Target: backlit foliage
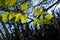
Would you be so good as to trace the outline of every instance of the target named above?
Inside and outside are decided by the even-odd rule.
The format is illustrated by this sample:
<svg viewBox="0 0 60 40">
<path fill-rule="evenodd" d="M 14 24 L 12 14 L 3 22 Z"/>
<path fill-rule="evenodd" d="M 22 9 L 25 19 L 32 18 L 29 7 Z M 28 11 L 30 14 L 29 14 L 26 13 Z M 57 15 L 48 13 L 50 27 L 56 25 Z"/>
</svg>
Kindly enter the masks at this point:
<svg viewBox="0 0 60 40">
<path fill-rule="evenodd" d="M 16 22 L 20 20 L 21 20 L 22 23 L 27 23 L 28 18 L 27 17 L 25 14 L 21 13 L 17 13 L 17 14 L 13 12 L 9 12 L 7 11 L 2 14 L 2 19 L 1 17 L 2 20 L 0 21 L 4 21 L 9 20 L 12 22 Z M 41 25 L 46 24 L 50 24 L 50 21 L 52 17 L 53 19 L 53 15 L 49 14 L 48 15 L 46 11 L 45 10 L 44 12 L 42 7 L 38 7 L 36 10 L 35 8 L 34 15 L 40 16 L 38 15 L 41 15 L 44 17 L 41 19 L 39 16 L 38 20 L 36 17 L 33 22 L 34 25 L 39 24 Z M 8 7 L 13 6 L 16 2 L 16 0 L 0 0 L 0 6 L 6 6 Z M 29 5 L 28 4 L 24 2 L 24 3 L 20 5 L 20 10 L 23 11 L 28 9 Z M 47 16 L 44 16 L 42 15 L 46 15 Z M 6 8 L 7 7 L 5 7 L 5 8 Z M 33 15 L 33 17 L 34 17 L 34 16 Z M 45 19 L 44 20 L 44 18 L 45 18 Z"/>
<path fill-rule="evenodd" d="M 24 3 L 21 5 L 21 10 L 23 11 L 28 9 L 28 4 Z"/>
<path fill-rule="evenodd" d="M 60 21 L 59 17 L 57 18 L 58 15 L 59 15 L 58 12 L 60 11 L 56 12 L 58 14 L 56 17 L 55 14 L 55 12 L 53 11 L 55 11 L 57 10 L 53 8 L 56 6 L 58 6 L 56 5 L 60 3 L 57 2 L 52 5 L 49 5 L 49 2 L 53 0 L 0 0 L 0 13 L 1 11 L 0 16 L 0 25 L 3 29 L 0 28 L 0 38 L 2 38 L 4 40 L 38 40 L 36 39 L 40 40 L 43 39 L 41 40 L 45 39 L 48 40 L 52 38 L 53 37 L 53 33 L 55 38 L 56 38 L 55 32 L 56 33 L 56 34 L 59 34 L 60 32 L 58 33 L 57 32 L 58 29 L 59 32 L 60 26 Z M 49 9 L 52 8 L 51 13 L 50 15 Z M 56 31 L 54 32 L 55 29 L 57 29 Z M 47 4 L 48 1 L 48 5 L 44 5 Z M 48 6 L 50 7 L 47 7 Z"/>
<path fill-rule="evenodd" d="M 13 6 L 16 2 L 16 0 L 0 0 L 0 6 L 6 6 L 4 5 L 9 6 Z"/>
<path fill-rule="evenodd" d="M 36 19 L 38 18 L 34 19 L 33 24 L 36 25 L 37 25 L 37 23 L 41 25 L 46 24 L 50 24 L 50 20 L 54 17 L 53 16 L 52 14 L 48 14 L 46 11 L 40 10 L 43 8 L 37 8 L 34 12 L 35 15 L 39 15 L 40 17 L 43 16 L 42 18 Z"/>
<path fill-rule="evenodd" d="M 2 15 L 2 21 L 4 21 L 9 20 L 13 22 L 17 22 L 17 21 L 21 20 L 22 23 L 27 23 L 27 19 L 28 19 L 26 15 L 21 13 L 14 14 L 16 13 L 12 12 L 4 12 Z M 40 19 L 42 18 L 37 19 L 36 17 L 33 22 L 34 25 L 39 24 L 41 25 L 46 24 L 50 24 L 50 20 L 54 17 L 53 16 L 52 14 L 47 14 L 47 12 L 45 11 L 40 11 L 40 9 L 37 10 L 36 9 L 34 13 L 41 15 L 45 18 Z M 46 15 L 44 16 L 42 15 Z M 15 19 L 14 20 L 14 18 L 15 18 Z M 13 20 L 15 21 L 12 21 Z"/>
<path fill-rule="evenodd" d="M 0 21 L 4 21 L 9 20 L 13 22 L 17 22 L 17 21 L 21 20 L 22 23 L 27 23 L 27 16 L 24 14 L 19 13 L 15 14 L 14 12 L 4 12 L 2 15 L 2 20 Z M 16 17 L 15 18 L 15 19 L 12 18 Z M 1 15 L 0 14 L 0 16 L 1 16 Z M 13 20 L 15 21 L 12 21 Z"/>
</svg>

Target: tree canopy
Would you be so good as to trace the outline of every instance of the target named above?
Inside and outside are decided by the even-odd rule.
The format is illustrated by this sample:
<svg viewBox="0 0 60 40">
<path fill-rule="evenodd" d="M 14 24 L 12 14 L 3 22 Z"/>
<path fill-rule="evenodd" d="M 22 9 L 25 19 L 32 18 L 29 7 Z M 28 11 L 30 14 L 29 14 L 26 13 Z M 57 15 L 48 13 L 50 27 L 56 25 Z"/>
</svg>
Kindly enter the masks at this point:
<svg viewBox="0 0 60 40">
<path fill-rule="evenodd" d="M 48 39 L 54 40 L 56 36 L 57 36 L 56 40 L 58 40 L 60 36 L 60 29 L 59 31 L 60 27 L 60 22 L 59 24 L 60 20 L 60 13 L 59 15 L 60 12 L 58 6 L 60 1 L 58 0 L 0 0 L 0 11 L 3 13 L 0 13 L 0 22 L 2 26 L 2 29 L 0 29 L 0 34 L 1 32 L 0 39 L 3 40 L 38 40 L 36 39 L 41 40 L 45 40 L 43 39 L 50 40 Z M 52 37 L 54 38 L 51 38 Z"/>
</svg>

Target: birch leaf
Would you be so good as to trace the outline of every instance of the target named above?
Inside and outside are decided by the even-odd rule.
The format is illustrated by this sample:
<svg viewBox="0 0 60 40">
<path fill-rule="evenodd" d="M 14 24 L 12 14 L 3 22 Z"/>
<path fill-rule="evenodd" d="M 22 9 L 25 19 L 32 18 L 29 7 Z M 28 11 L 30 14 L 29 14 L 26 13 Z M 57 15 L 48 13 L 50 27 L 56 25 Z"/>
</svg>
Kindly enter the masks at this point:
<svg viewBox="0 0 60 40">
<path fill-rule="evenodd" d="M 45 17 L 46 19 L 51 20 L 52 17 L 53 19 L 53 15 L 51 14 L 47 14 Z"/>
<path fill-rule="evenodd" d="M 4 12 L 4 14 L 2 14 L 2 21 L 4 21 L 8 19 L 8 16 L 9 12 Z"/>
<path fill-rule="evenodd" d="M 20 18 L 21 20 L 21 13 L 17 13 L 15 16 L 16 17 L 15 21 L 19 21 Z"/>
<path fill-rule="evenodd" d="M 23 11 L 28 9 L 28 4 L 24 3 L 21 5 L 21 10 Z"/>
<path fill-rule="evenodd" d="M 36 25 L 38 23 L 38 19 L 34 19 L 33 24 L 34 25 Z"/>
<path fill-rule="evenodd" d="M 44 24 L 50 24 L 50 20 L 46 19 L 44 19 Z"/>
<path fill-rule="evenodd" d="M 15 16 L 14 12 L 10 12 L 9 16 L 9 20 L 10 20 Z"/>
<path fill-rule="evenodd" d="M 41 25 L 43 25 L 43 20 L 41 18 L 39 21 L 38 19 L 38 23 Z"/>
<path fill-rule="evenodd" d="M 21 21 L 22 23 L 26 23 L 27 22 L 27 18 L 26 15 L 21 15 Z"/>
<path fill-rule="evenodd" d="M 8 6 L 13 6 L 16 2 L 16 0 L 5 0 L 5 5 Z"/>
</svg>

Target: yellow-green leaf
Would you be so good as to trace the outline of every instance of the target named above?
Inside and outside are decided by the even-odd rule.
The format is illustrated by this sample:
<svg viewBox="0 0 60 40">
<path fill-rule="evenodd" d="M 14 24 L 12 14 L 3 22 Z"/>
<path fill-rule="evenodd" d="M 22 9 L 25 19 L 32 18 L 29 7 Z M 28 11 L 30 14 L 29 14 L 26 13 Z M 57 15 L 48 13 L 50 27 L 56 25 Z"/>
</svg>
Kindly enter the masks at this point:
<svg viewBox="0 0 60 40">
<path fill-rule="evenodd" d="M 21 15 L 21 21 L 22 23 L 26 23 L 27 22 L 27 18 L 26 15 Z"/>
<path fill-rule="evenodd" d="M 39 15 L 46 14 L 46 11 L 42 11 L 41 8 L 37 8 L 34 12 L 35 15 Z"/>
<path fill-rule="evenodd" d="M 50 20 L 46 19 L 44 19 L 44 24 L 50 24 Z"/>
<path fill-rule="evenodd" d="M 2 14 L 2 21 L 4 21 L 8 19 L 8 16 L 9 12 L 4 12 L 4 14 Z"/>
<path fill-rule="evenodd" d="M 15 22 L 15 16 L 9 21 L 14 22 Z"/>
<path fill-rule="evenodd" d="M 38 23 L 38 19 L 34 19 L 33 24 L 34 25 L 36 25 Z"/>
<path fill-rule="evenodd" d="M 34 13 L 35 15 L 39 15 L 40 13 L 40 9 L 39 8 L 35 10 Z"/>
<path fill-rule="evenodd" d="M 10 12 L 9 16 L 9 20 L 10 20 L 15 16 L 14 12 Z"/>
<path fill-rule="evenodd" d="M 41 25 L 43 25 L 43 20 L 41 18 L 39 21 L 38 19 L 38 23 Z"/>
<path fill-rule="evenodd" d="M 8 6 L 13 6 L 16 2 L 16 0 L 5 0 L 5 5 Z"/>
<path fill-rule="evenodd" d="M 41 10 L 40 15 L 46 14 L 48 12 L 44 11 L 42 11 Z"/>
<path fill-rule="evenodd" d="M 17 13 L 15 16 L 16 17 L 15 21 L 19 21 L 20 18 L 21 20 L 21 13 Z"/>
<path fill-rule="evenodd" d="M 28 9 L 28 4 L 24 3 L 21 5 L 21 10 L 23 11 Z"/>
<path fill-rule="evenodd" d="M 16 0 L 0 0 L 0 6 L 13 6 L 16 2 Z"/>
<path fill-rule="evenodd" d="M 48 14 L 44 17 L 49 20 L 54 17 L 53 16 L 52 14 Z"/>
</svg>

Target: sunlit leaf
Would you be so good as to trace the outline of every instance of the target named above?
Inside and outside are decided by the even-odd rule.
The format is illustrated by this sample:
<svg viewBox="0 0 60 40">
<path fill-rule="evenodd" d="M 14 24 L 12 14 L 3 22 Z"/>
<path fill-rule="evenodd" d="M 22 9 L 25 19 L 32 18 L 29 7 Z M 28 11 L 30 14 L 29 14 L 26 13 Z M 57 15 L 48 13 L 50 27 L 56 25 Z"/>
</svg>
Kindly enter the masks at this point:
<svg viewBox="0 0 60 40">
<path fill-rule="evenodd" d="M 40 15 L 46 14 L 48 12 L 44 11 L 42 11 L 41 10 Z"/>
<path fill-rule="evenodd" d="M 53 16 L 52 14 L 48 14 L 44 17 L 49 20 L 54 17 Z"/>
<path fill-rule="evenodd" d="M 40 7 L 39 9 L 38 7 L 34 12 L 35 15 L 39 15 L 46 14 L 46 11 L 41 11 Z"/>
<path fill-rule="evenodd" d="M 21 10 L 24 11 L 22 10 L 27 10 L 28 8 L 28 4 L 24 3 L 21 5 Z"/>
<path fill-rule="evenodd" d="M 43 19 L 39 19 L 41 20 L 38 20 L 38 23 L 41 25 L 43 25 Z"/>
<path fill-rule="evenodd" d="M 9 20 L 10 20 L 15 16 L 14 12 L 10 12 L 9 16 Z"/>
<path fill-rule="evenodd" d="M 44 19 L 44 24 L 50 24 L 50 20 L 46 19 Z"/>
<path fill-rule="evenodd" d="M 15 16 L 16 17 L 15 21 L 19 21 L 20 18 L 21 20 L 21 13 L 17 13 Z"/>
<path fill-rule="evenodd" d="M 13 6 L 16 2 L 16 0 L 5 0 L 5 5 L 8 6 Z"/>
<path fill-rule="evenodd" d="M 21 21 L 22 23 L 26 23 L 27 22 L 27 18 L 26 15 L 21 15 Z"/>
<path fill-rule="evenodd" d="M 2 21 L 4 21 L 8 19 L 8 16 L 9 12 L 4 12 L 4 14 L 2 14 Z"/>
<path fill-rule="evenodd" d="M 16 2 L 16 0 L 0 0 L 0 6 L 13 6 Z"/>
<path fill-rule="evenodd" d="M 16 20 L 15 16 L 9 21 L 14 22 L 15 22 L 15 18 Z"/>
<path fill-rule="evenodd" d="M 34 25 L 36 25 L 38 23 L 38 19 L 34 19 L 33 24 Z"/>
<path fill-rule="evenodd" d="M 39 8 L 35 10 L 34 13 L 34 14 L 39 15 L 40 13 L 40 9 Z"/>
</svg>

